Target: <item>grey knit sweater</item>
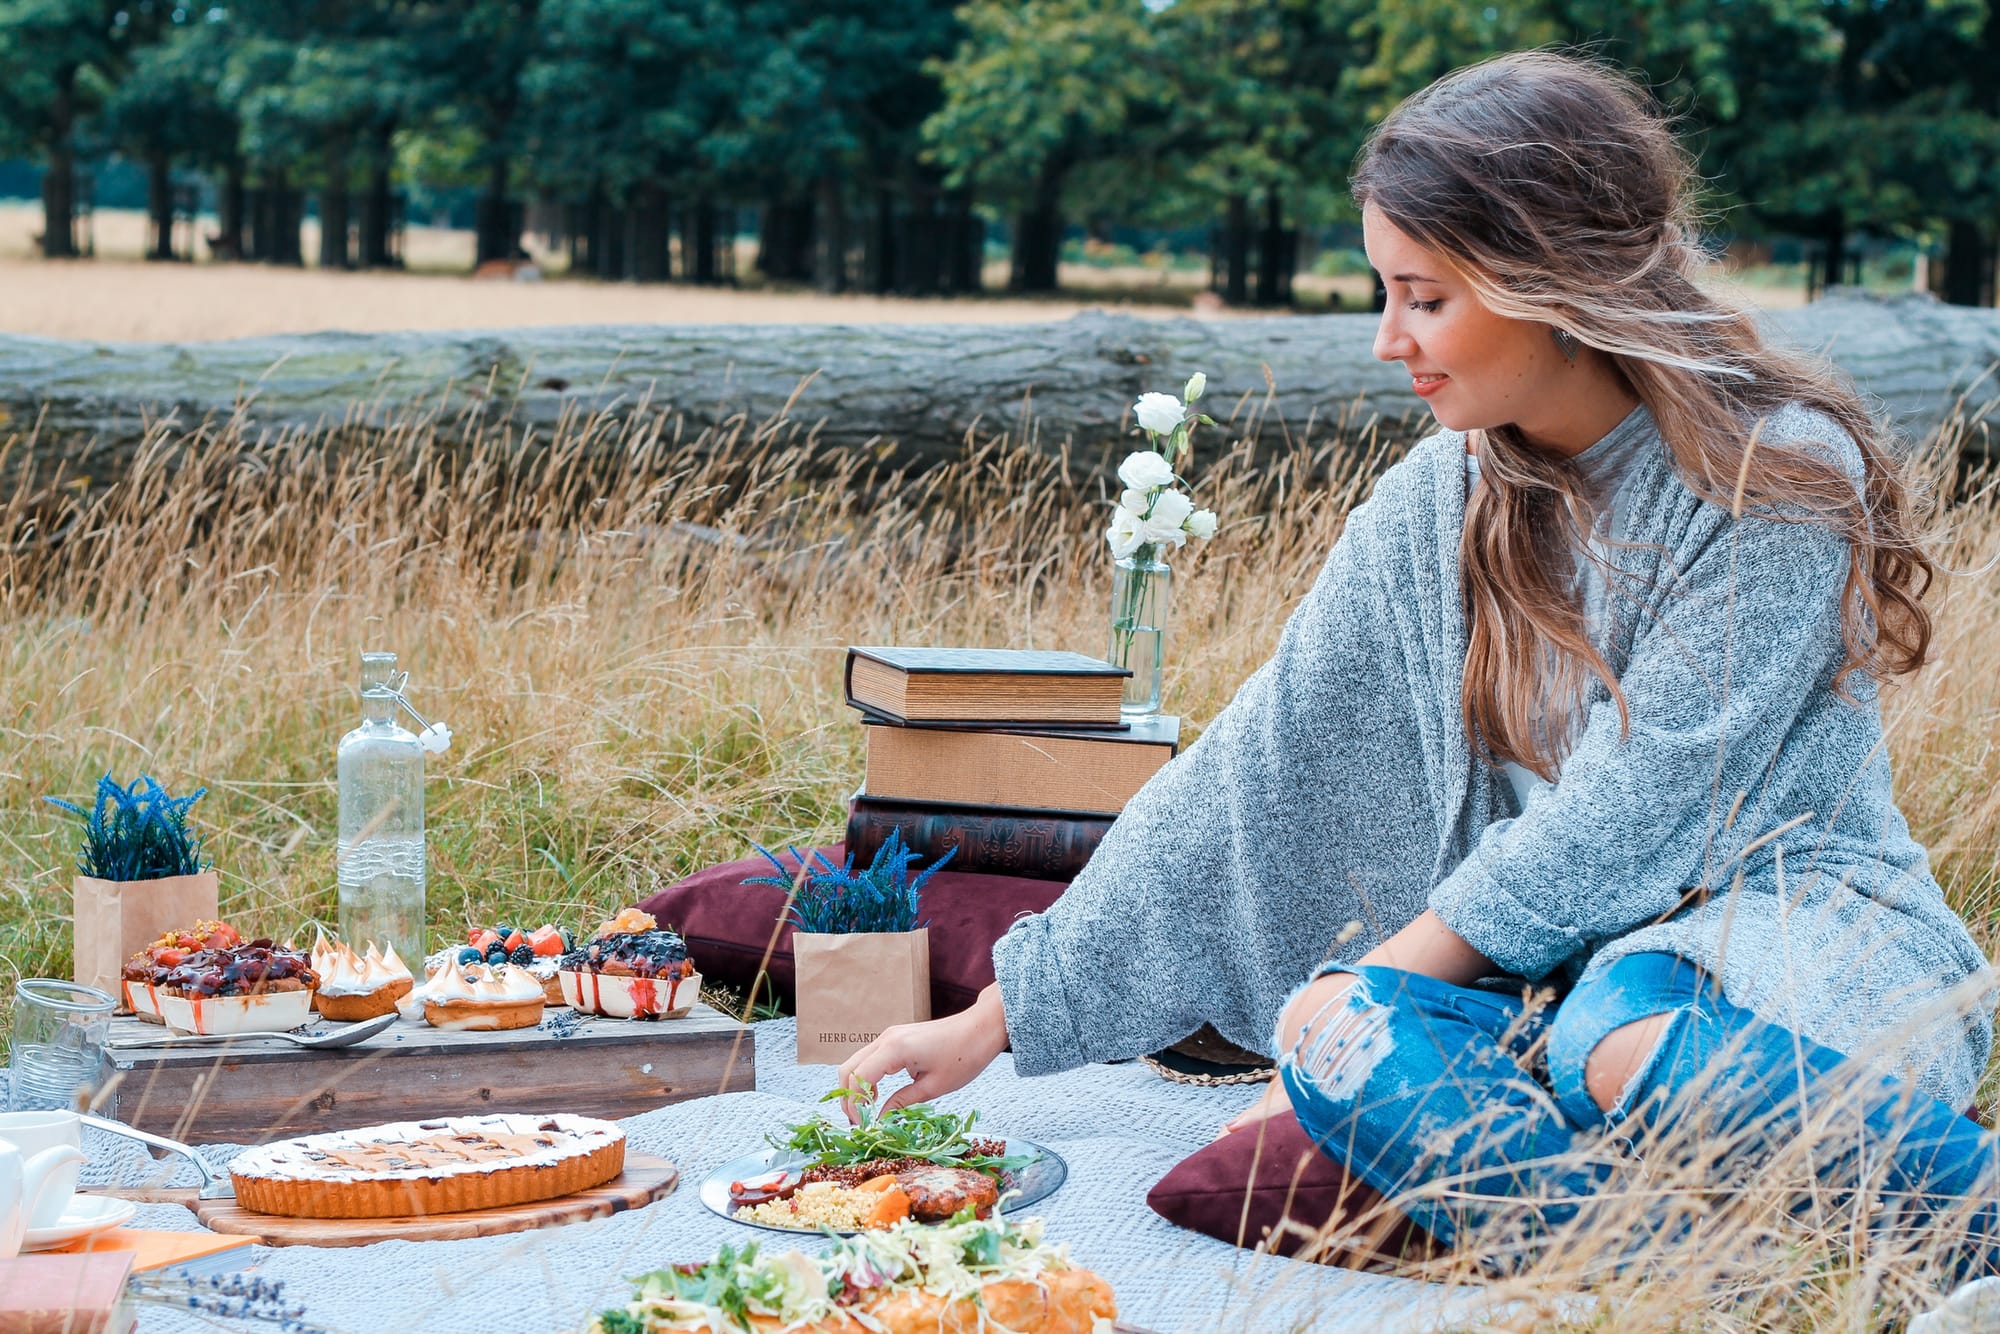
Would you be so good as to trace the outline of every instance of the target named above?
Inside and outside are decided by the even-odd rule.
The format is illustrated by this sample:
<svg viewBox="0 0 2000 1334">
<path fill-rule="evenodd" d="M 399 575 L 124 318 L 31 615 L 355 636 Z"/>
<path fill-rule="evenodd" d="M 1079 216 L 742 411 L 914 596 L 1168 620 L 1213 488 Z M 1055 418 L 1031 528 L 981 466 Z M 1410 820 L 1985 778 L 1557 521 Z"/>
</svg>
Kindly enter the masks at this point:
<svg viewBox="0 0 2000 1334">
<path fill-rule="evenodd" d="M 1459 706 L 1466 637 L 1457 561 L 1467 493 L 1464 437 L 1446 430 L 1418 445 L 1357 508 L 1275 651 L 1199 738 L 1136 796 L 1072 886 L 1048 912 L 1018 920 L 993 949 L 1017 1069 L 1030 1075 L 1159 1049 L 1209 1021 L 1233 1041 L 1267 1053 L 1284 997 L 1326 958 L 1355 959 L 1428 907 L 1502 970 L 1529 979 L 1574 979 L 1637 951 L 1676 951 L 1718 973 L 1731 1000 L 1837 1049 L 1915 1078 L 1925 1091 L 1962 1105 L 1991 1051 L 1992 974 L 1894 805 L 1875 689 L 1857 674 L 1849 704 L 1830 689 L 1842 652 L 1838 610 L 1848 550 L 1824 528 L 1732 515 L 1686 489 L 1648 417 L 1651 441 L 1628 481 L 1627 546 L 1611 554 L 1624 589 L 1594 632 L 1631 708 L 1629 736 L 1601 686 L 1557 779 L 1509 820 L 1504 778 L 1471 755 Z M 1857 472 L 1859 450 L 1825 415 L 1794 407 L 1772 416 L 1761 438 L 1821 448 Z"/>
</svg>

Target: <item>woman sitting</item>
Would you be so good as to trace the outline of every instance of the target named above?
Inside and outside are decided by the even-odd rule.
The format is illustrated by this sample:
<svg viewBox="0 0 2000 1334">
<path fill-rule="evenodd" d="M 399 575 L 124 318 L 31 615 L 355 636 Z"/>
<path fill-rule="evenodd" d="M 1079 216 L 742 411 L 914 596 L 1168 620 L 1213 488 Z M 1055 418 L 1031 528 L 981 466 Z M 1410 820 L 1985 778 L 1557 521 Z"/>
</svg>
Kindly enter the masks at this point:
<svg viewBox="0 0 2000 1334">
<path fill-rule="evenodd" d="M 957 1088 L 1009 1045 L 1023 1074 L 1155 1050 L 1210 1019 L 1229 1037 L 1279 1055 L 1282 1079 L 1231 1130 L 1290 1106 L 1317 1143 L 1444 1242 L 1476 1241 L 1505 1269 L 1606 1186 L 1617 1166 L 1603 1135 L 1651 1145 L 1698 1113 L 1703 1137 L 1754 1166 L 1837 1102 L 1852 1113 L 1815 1165 L 1825 1183 L 1881 1193 L 1877 1222 L 1917 1226 L 1957 1207 L 1962 1268 L 2000 1268 L 1992 1208 L 1967 1206 L 2000 1183 L 1997 1142 L 1962 1116 L 1992 1049 L 1990 970 L 1893 804 L 1877 687 L 1924 666 L 1932 627 L 1922 599 L 1932 580 L 1894 440 L 1836 371 L 1763 342 L 1752 318 L 1705 291 L 1692 216 L 1693 165 L 1641 88 L 1594 62 L 1523 52 L 1459 71 L 1406 101 L 1369 138 L 1352 182 L 1369 257 L 1388 290 L 1374 354 L 1402 364 L 1444 428 L 1378 480 L 1265 664 L 1202 736 L 1134 801 L 1068 894 L 995 945 L 996 985 L 966 1014 L 888 1032 L 842 1071 L 872 1081 L 907 1068 L 906 1103 Z"/>
</svg>

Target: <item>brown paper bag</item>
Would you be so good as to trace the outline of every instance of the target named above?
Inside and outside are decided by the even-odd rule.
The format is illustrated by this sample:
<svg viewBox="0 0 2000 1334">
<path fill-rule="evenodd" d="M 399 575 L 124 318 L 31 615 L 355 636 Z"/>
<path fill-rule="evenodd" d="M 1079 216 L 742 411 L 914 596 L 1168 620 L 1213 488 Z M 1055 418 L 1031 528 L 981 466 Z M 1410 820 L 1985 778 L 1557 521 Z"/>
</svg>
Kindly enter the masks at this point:
<svg viewBox="0 0 2000 1334">
<path fill-rule="evenodd" d="M 930 972 L 927 928 L 903 933 L 818 934 L 799 931 L 793 936 L 798 1024 L 797 1057 L 800 1065 L 840 1063 L 894 1025 L 925 1021 L 930 1018 Z"/>
<path fill-rule="evenodd" d="M 192 928 L 198 922 L 219 917 L 219 884 L 217 871 L 210 869 L 201 873 L 143 881 L 115 882 L 79 875 L 73 881 L 74 965 L 74 980 L 109 992 L 123 1000 L 118 980 L 125 961 L 167 932 Z"/>
</svg>

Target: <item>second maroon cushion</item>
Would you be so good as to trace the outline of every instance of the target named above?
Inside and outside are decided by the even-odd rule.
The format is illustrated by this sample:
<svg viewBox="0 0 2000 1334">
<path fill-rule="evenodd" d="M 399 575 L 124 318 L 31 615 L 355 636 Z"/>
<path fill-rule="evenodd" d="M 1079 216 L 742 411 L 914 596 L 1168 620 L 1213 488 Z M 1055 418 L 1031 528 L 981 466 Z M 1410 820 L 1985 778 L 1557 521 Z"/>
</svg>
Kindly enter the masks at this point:
<svg viewBox="0 0 2000 1334">
<path fill-rule="evenodd" d="M 1372 1217 L 1383 1198 L 1317 1149 L 1290 1111 L 1265 1121 L 1262 1134 L 1254 1127 L 1234 1132 L 1177 1163 L 1149 1192 L 1148 1204 L 1167 1221 L 1235 1245 L 1251 1247 L 1267 1242 L 1270 1252 L 1353 1268 L 1392 1266 L 1402 1261 L 1430 1258 L 1439 1252 L 1429 1234 L 1400 1216 Z"/>
<path fill-rule="evenodd" d="M 933 1015 L 938 1018 L 967 1008 L 994 979 L 990 947 L 1019 915 L 1045 911 L 1066 888 L 1065 882 L 952 871 L 948 868 L 935 874 L 923 887 L 921 917 L 929 926 Z M 774 873 L 768 861 L 756 857 L 704 869 L 648 897 L 639 906 L 685 937 L 691 957 L 703 975 L 746 994 L 764 958 L 787 896 L 772 886 L 742 884 L 746 878 Z M 780 1000 L 789 1009 L 793 1004 L 794 971 L 791 947 L 793 926 L 780 928 L 767 968 Z M 817 849 L 838 866 L 845 858 L 842 844 Z M 789 854 L 782 854 L 787 868 L 793 864 Z"/>
</svg>

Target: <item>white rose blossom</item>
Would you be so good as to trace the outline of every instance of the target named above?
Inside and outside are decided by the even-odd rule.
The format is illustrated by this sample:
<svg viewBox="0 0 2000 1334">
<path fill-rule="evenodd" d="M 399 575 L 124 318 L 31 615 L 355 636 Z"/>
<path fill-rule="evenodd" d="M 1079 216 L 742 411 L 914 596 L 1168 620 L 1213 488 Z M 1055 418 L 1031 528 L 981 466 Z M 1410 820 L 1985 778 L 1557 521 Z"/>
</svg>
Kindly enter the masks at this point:
<svg viewBox="0 0 2000 1334">
<path fill-rule="evenodd" d="M 1138 514 L 1121 505 L 1115 508 L 1111 524 L 1106 533 L 1106 539 L 1115 559 L 1123 559 L 1132 555 L 1144 540 L 1141 534 L 1142 520 Z"/>
<path fill-rule="evenodd" d="M 1169 435 L 1182 425 L 1186 416 L 1185 405 L 1171 394 L 1150 392 L 1140 395 L 1132 410 L 1141 428 L 1153 434 Z"/>
<path fill-rule="evenodd" d="M 1149 491 L 1169 484 L 1175 479 L 1172 465 L 1157 451 L 1147 450 L 1130 453 L 1118 469 L 1118 477 L 1126 487 L 1141 491 Z M 1135 507 L 1143 512 L 1144 506 Z M 1164 395 L 1154 395 L 1163 398 L 1169 397 Z"/>
<path fill-rule="evenodd" d="M 1143 521 L 1140 532 L 1143 541 L 1156 544 L 1170 544 L 1176 547 L 1184 545 L 1187 535 L 1182 526 L 1194 510 L 1192 502 L 1184 493 L 1167 489 L 1155 498 L 1150 514 Z"/>
<path fill-rule="evenodd" d="M 1203 509 L 1195 511 L 1186 518 L 1183 527 L 1193 537 L 1204 540 L 1211 538 L 1217 529 L 1217 517 L 1212 510 Z"/>
<path fill-rule="evenodd" d="M 1149 492 L 1133 488 L 1128 488 L 1122 492 L 1117 503 L 1121 507 L 1130 511 L 1136 516 L 1143 516 L 1150 507 L 1151 499 Z"/>
</svg>

